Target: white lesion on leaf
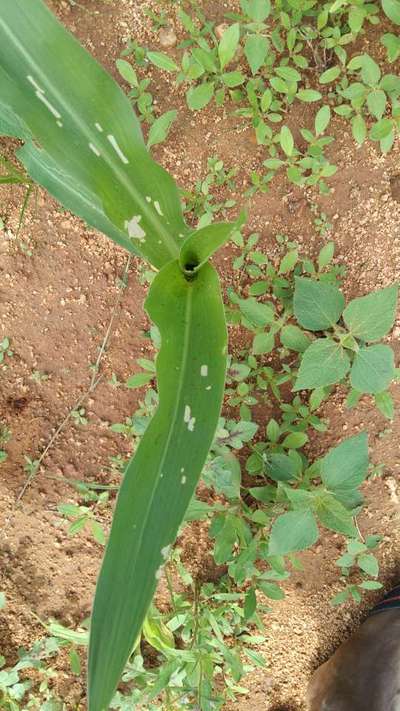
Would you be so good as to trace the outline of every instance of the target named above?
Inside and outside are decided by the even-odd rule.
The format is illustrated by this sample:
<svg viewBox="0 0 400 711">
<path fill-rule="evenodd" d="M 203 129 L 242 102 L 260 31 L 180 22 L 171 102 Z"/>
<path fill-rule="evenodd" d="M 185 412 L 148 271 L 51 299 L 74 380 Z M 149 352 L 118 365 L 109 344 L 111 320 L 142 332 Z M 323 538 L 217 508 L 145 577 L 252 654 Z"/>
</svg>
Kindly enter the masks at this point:
<svg viewBox="0 0 400 711">
<path fill-rule="evenodd" d="M 114 135 L 110 134 L 107 137 L 107 138 L 114 150 L 120 159 L 124 164 L 129 164 L 129 161 L 121 149 Z"/>
<path fill-rule="evenodd" d="M 140 215 L 135 215 L 128 221 L 127 219 L 125 222 L 125 229 L 127 229 L 129 237 L 135 239 L 139 240 L 141 242 L 145 241 L 146 234 L 144 230 L 139 223 L 143 217 Z"/>
</svg>

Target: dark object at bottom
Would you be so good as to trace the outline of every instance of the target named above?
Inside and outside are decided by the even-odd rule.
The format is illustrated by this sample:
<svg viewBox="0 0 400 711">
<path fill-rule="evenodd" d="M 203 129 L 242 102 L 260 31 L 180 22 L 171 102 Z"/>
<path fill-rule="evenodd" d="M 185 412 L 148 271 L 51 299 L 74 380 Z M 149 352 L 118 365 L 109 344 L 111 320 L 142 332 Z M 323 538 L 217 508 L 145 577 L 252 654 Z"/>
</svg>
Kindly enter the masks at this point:
<svg viewBox="0 0 400 711">
<path fill-rule="evenodd" d="M 372 610 L 370 615 L 353 636 L 339 647 L 333 656 L 314 673 L 308 689 L 307 699 L 309 711 L 400 711 L 400 585 L 386 595 L 382 601 Z"/>
</svg>

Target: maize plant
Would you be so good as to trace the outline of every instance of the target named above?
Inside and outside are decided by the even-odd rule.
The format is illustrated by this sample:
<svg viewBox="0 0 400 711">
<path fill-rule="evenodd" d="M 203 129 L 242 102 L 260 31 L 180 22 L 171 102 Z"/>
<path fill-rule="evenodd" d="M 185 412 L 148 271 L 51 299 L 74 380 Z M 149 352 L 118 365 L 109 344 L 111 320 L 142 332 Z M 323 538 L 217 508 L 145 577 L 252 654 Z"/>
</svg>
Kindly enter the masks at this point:
<svg viewBox="0 0 400 711">
<path fill-rule="evenodd" d="M 232 224 L 214 224 L 194 232 L 184 222 L 178 190 L 171 176 L 153 160 L 145 145 L 139 123 L 126 96 L 105 70 L 82 48 L 40 0 L 0 0 L 0 133 L 22 139 L 23 143 L 17 154 L 32 180 L 45 188 L 65 207 L 131 253 L 141 256 L 158 270 L 145 303 L 146 312 L 161 333 L 161 347 L 157 360 L 159 407 L 125 473 L 96 590 L 91 622 L 88 669 L 88 711 L 103 711 L 107 709 L 125 665 L 140 632 L 166 558 L 191 499 L 216 430 L 223 395 L 226 365 L 227 335 L 218 277 L 208 259 L 230 236 Z"/>
</svg>

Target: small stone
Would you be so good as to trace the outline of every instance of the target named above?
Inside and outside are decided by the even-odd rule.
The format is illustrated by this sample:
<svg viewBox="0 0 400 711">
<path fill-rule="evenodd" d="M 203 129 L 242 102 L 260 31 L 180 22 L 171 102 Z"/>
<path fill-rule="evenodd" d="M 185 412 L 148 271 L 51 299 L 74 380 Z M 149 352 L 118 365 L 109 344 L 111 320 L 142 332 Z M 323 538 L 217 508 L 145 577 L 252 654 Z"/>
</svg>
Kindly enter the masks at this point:
<svg viewBox="0 0 400 711">
<path fill-rule="evenodd" d="M 161 28 L 159 32 L 159 41 L 162 47 L 167 48 L 171 47 L 175 47 L 177 43 L 177 37 L 172 27 L 166 26 L 168 27 Z"/>
<path fill-rule="evenodd" d="M 230 25 L 227 23 L 226 22 L 219 24 L 215 29 L 215 34 L 218 40 L 220 40 L 222 37 L 224 33 L 229 27 Z"/>
</svg>

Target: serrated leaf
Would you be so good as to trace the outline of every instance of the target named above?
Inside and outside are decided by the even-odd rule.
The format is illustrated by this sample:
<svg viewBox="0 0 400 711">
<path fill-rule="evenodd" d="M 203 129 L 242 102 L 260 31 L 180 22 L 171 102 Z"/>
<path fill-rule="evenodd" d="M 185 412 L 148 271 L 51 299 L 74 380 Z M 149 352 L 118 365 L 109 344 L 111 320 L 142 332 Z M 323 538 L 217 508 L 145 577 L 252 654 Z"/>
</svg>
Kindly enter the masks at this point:
<svg viewBox="0 0 400 711">
<path fill-rule="evenodd" d="M 367 103 L 368 109 L 371 115 L 378 119 L 382 117 L 385 112 L 386 107 L 387 99 L 385 92 L 380 89 L 376 89 L 368 93 L 367 99 Z"/>
<path fill-rule="evenodd" d="M 315 340 L 304 353 L 301 362 L 294 388 L 294 390 L 311 389 L 327 386 L 340 382 L 345 376 L 350 368 L 350 360 L 345 350 L 339 344 L 328 338 L 324 338 Z"/>
<path fill-rule="evenodd" d="M 382 8 L 385 13 L 390 20 L 395 24 L 400 25 L 400 0 L 382 0 Z"/>
<path fill-rule="evenodd" d="M 350 380 L 352 387 L 364 393 L 376 394 L 384 390 L 389 386 L 395 375 L 394 354 L 392 349 L 388 345 L 379 344 L 362 348 L 356 353 L 350 373 Z"/>
<path fill-rule="evenodd" d="M 308 440 L 307 434 L 303 432 L 290 432 L 285 438 L 282 443 L 282 446 L 287 449 L 298 449 L 304 446 Z"/>
<path fill-rule="evenodd" d="M 335 66 L 328 69 L 321 74 L 319 78 L 319 82 L 322 84 L 326 84 L 330 83 L 338 78 L 341 72 L 341 70 L 339 66 Z"/>
<path fill-rule="evenodd" d="M 297 92 L 296 97 L 297 98 L 302 101 L 308 103 L 314 102 L 319 100 L 323 98 L 320 92 L 315 90 L 309 89 L 302 89 Z"/>
<path fill-rule="evenodd" d="M 396 311 L 398 291 L 398 287 L 394 285 L 369 294 L 365 296 L 353 299 L 346 307 L 343 313 L 343 318 L 349 330 L 354 337 L 367 341 L 374 341 L 383 338 L 390 330 L 394 323 Z"/>
<path fill-rule="evenodd" d="M 223 34 L 218 46 L 218 54 L 222 70 L 232 60 L 236 52 L 239 43 L 240 35 L 240 27 L 239 23 L 235 23 L 226 29 Z"/>
<path fill-rule="evenodd" d="M 89 711 L 103 711 L 108 705 L 140 629 L 156 587 L 167 547 L 174 542 L 178 529 L 194 491 L 217 426 L 223 394 L 226 359 L 226 329 L 217 275 L 210 265 L 205 265 L 191 282 L 186 280 L 177 263 L 173 262 L 162 269 L 152 283 L 146 305 L 149 315 L 161 332 L 162 345 L 156 362 L 159 392 L 159 407 L 127 468 L 120 491 L 109 540 L 97 586 L 91 625 L 89 660 Z M 163 501 L 163 515 L 160 516 L 159 501 Z"/>
<path fill-rule="evenodd" d="M 133 86 L 137 87 L 139 83 L 138 80 L 137 75 L 134 69 L 130 63 L 123 59 L 116 59 L 116 65 L 118 70 L 120 74 L 126 82 Z"/>
<path fill-rule="evenodd" d="M 292 325 L 287 325 L 282 328 L 280 332 L 280 338 L 281 342 L 284 347 L 297 352 L 302 353 L 307 350 L 311 343 L 310 339 L 298 326 Z"/>
<path fill-rule="evenodd" d="M 359 555 L 357 561 L 358 565 L 364 572 L 373 577 L 377 577 L 379 573 L 379 566 L 378 562 L 376 558 L 373 554 L 369 553 L 366 553 Z"/>
<path fill-rule="evenodd" d="M 157 267 L 177 258 L 179 233 L 186 233 L 178 191 L 172 178 L 152 160 L 145 147 L 139 123 L 126 96 L 110 76 L 92 58 L 54 17 L 41 0 L 28 7 L 23 0 L 16 1 L 3 7 L 0 22 L 0 91 L 2 99 L 26 125 L 34 140 L 70 179 L 98 198 L 104 212 L 118 230 L 123 230 L 137 250 Z"/>
<path fill-rule="evenodd" d="M 243 12 L 255 22 L 263 22 L 269 15 L 271 11 L 271 0 L 241 0 L 240 4 Z"/>
<path fill-rule="evenodd" d="M 347 439 L 342 442 L 337 446 L 331 449 L 327 455 L 323 458 L 321 468 L 321 478 L 326 487 L 333 491 L 347 489 L 354 489 L 360 485 L 366 478 L 369 464 L 368 453 L 368 441 L 367 434 L 364 432 Z"/>
<path fill-rule="evenodd" d="M 172 110 L 166 112 L 156 119 L 152 125 L 151 125 L 148 137 L 147 144 L 148 149 L 153 146 L 158 144 L 164 141 L 167 137 L 172 124 L 176 120 L 177 114 L 177 110 Z"/>
<path fill-rule="evenodd" d="M 286 274 L 291 271 L 292 271 L 296 264 L 298 260 L 298 251 L 299 250 L 295 249 L 290 251 L 285 255 L 281 261 L 279 268 L 279 274 Z"/>
<path fill-rule="evenodd" d="M 320 271 L 322 270 L 331 262 L 334 255 L 335 246 L 335 242 L 328 242 L 320 251 L 318 258 L 318 267 Z"/>
<path fill-rule="evenodd" d="M 149 383 L 154 378 L 153 374 L 146 372 L 140 372 L 129 377 L 126 382 L 126 386 L 129 388 L 135 389 L 143 386 Z"/>
<path fill-rule="evenodd" d="M 291 130 L 286 126 L 282 126 L 279 137 L 280 139 L 280 143 L 281 147 L 285 154 L 289 157 L 293 154 L 294 144 L 294 139 Z"/>
<path fill-rule="evenodd" d="M 268 52 L 269 44 L 268 39 L 262 35 L 254 34 L 249 34 L 246 39 L 244 50 L 245 55 L 251 70 L 253 77 L 257 72 L 264 63 Z"/>
<path fill-rule="evenodd" d="M 283 514 L 276 519 L 271 530 L 269 542 L 269 554 L 278 556 L 306 549 L 310 547 L 317 541 L 319 534 L 317 525 L 314 516 L 311 511 L 303 510 L 289 512 Z"/>
<path fill-rule="evenodd" d="M 357 536 L 357 530 L 354 525 L 351 514 L 332 494 L 324 494 L 317 502 L 315 509 L 317 515 L 320 521 L 325 527 L 348 536 Z"/>
<path fill-rule="evenodd" d="M 309 330 L 315 331 L 327 329 L 336 324 L 342 313 L 345 303 L 343 295 L 336 286 L 329 284 L 302 277 L 296 277 L 295 282 L 294 305 L 294 313 L 300 325 Z"/>
<path fill-rule="evenodd" d="M 210 101 L 214 93 L 215 86 L 213 82 L 207 82 L 191 88 L 187 91 L 186 96 L 188 107 L 192 110 L 200 110 L 204 108 Z"/>
<path fill-rule="evenodd" d="M 367 134 L 367 128 L 366 123 L 363 117 L 359 114 L 355 115 L 351 121 L 352 129 L 352 133 L 354 138 L 356 142 L 360 145 L 364 142 Z"/>
<path fill-rule="evenodd" d="M 255 298 L 251 297 L 246 299 L 239 299 L 238 304 L 241 312 L 246 319 L 256 328 L 262 328 L 269 324 L 273 323 L 275 314 L 273 307 L 271 305 L 258 302 Z"/>
<path fill-rule="evenodd" d="M 298 477 L 298 467 L 295 461 L 287 455 L 283 454 L 272 454 L 268 456 L 267 463 L 267 476 L 275 481 L 290 481 Z"/>
<path fill-rule="evenodd" d="M 256 334 L 253 340 L 252 349 L 252 353 L 255 355 L 260 355 L 270 353 L 274 347 L 275 343 L 275 338 L 274 334 L 270 331 Z"/>
<path fill-rule="evenodd" d="M 394 418 L 395 411 L 394 410 L 394 403 L 392 395 L 387 391 L 383 391 L 383 392 L 375 394 L 375 405 L 386 418 L 390 420 Z"/>
<path fill-rule="evenodd" d="M 320 108 L 316 115 L 315 120 L 315 132 L 317 136 L 322 135 L 330 123 L 331 115 L 331 110 L 329 105 L 325 105 Z"/>
<path fill-rule="evenodd" d="M 146 54 L 146 58 L 154 65 L 159 68 L 165 71 L 171 72 L 175 72 L 179 71 L 179 68 L 173 59 L 172 59 L 166 54 L 162 52 L 152 51 L 148 51 Z"/>
<path fill-rule="evenodd" d="M 278 584 L 271 582 L 265 581 L 259 578 L 258 581 L 258 586 L 261 591 L 269 598 L 275 600 L 280 600 L 285 598 L 285 594 Z"/>
</svg>

